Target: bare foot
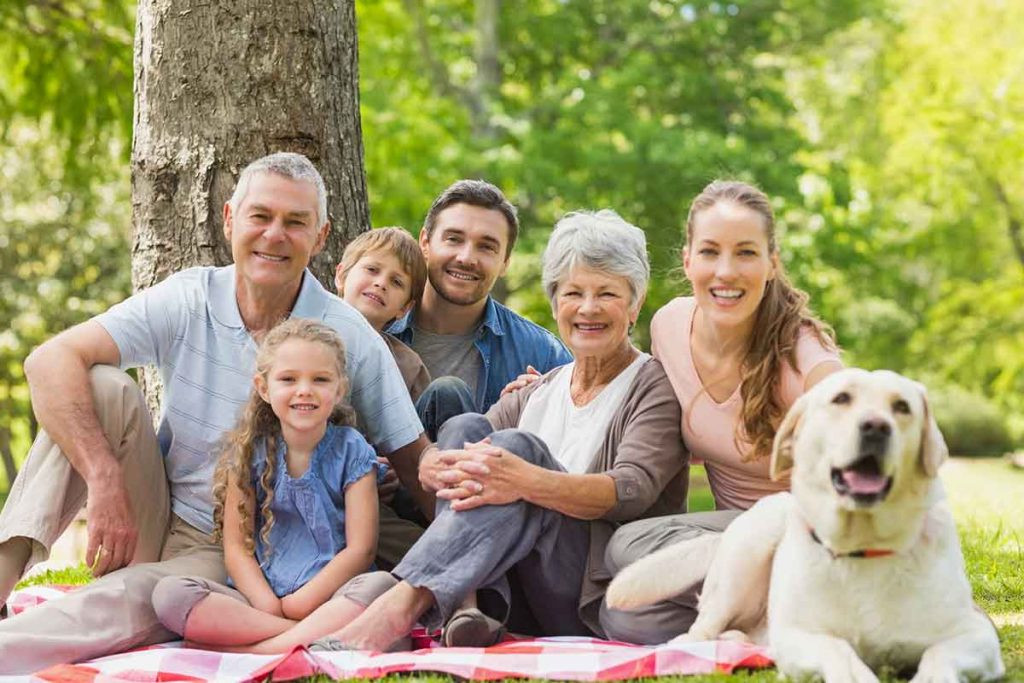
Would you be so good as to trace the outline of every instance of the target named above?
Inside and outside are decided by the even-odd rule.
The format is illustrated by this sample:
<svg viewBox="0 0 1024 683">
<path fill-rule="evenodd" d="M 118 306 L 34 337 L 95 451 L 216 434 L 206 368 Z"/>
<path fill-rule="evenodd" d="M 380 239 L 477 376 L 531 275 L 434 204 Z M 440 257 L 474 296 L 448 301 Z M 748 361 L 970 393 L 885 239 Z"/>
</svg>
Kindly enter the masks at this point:
<svg viewBox="0 0 1024 683">
<path fill-rule="evenodd" d="M 426 588 L 414 588 L 403 580 L 369 605 L 363 613 L 345 627 L 331 635 L 353 649 L 364 650 L 385 651 L 401 638 L 407 636 L 412 627 L 422 615 L 434 602 L 433 595 Z"/>
</svg>

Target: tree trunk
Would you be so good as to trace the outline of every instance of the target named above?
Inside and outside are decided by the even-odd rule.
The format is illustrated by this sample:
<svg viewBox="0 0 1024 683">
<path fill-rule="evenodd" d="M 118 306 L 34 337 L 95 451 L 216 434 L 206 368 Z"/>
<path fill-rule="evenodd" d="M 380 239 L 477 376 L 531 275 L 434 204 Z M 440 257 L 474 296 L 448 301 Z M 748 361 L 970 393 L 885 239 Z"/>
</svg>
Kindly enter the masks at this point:
<svg viewBox="0 0 1024 683">
<path fill-rule="evenodd" d="M 312 271 L 327 286 L 346 242 L 369 226 L 359 113 L 357 39 L 353 0 L 139 0 L 135 44 L 135 113 L 132 155 L 133 285 L 137 290 L 152 285 L 173 272 L 195 265 L 224 265 L 231 261 L 230 248 L 222 234 L 222 209 L 242 168 L 253 159 L 279 150 L 306 154 L 324 175 L 329 195 L 329 213 L 333 228 L 324 250 L 312 263 Z"/>
<path fill-rule="evenodd" d="M 300 152 L 311 159 L 325 179 L 332 230 L 323 251 L 312 260 L 311 269 L 321 282 L 333 290 L 333 271 L 347 242 L 370 226 L 359 115 L 357 35 L 353 0 L 139 0 L 134 48 L 135 101 L 132 155 L 133 287 L 138 290 L 152 285 L 175 272 L 195 265 L 224 265 L 231 262 L 230 246 L 222 234 L 222 210 L 242 169 L 253 159 L 278 151 Z M 139 373 L 153 414 L 158 416 L 159 376 L 150 369 Z"/>
</svg>

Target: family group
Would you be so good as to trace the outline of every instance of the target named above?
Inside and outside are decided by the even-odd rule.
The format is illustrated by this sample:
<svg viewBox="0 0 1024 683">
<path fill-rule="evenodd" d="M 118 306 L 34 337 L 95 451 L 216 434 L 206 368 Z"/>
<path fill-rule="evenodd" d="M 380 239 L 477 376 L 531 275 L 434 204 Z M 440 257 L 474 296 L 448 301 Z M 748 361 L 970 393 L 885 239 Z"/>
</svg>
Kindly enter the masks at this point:
<svg viewBox="0 0 1024 683">
<path fill-rule="evenodd" d="M 456 181 L 433 201 L 417 239 L 398 227 L 368 230 L 350 243 L 337 267 L 335 296 L 306 269 L 330 231 L 325 183 L 308 158 L 277 152 L 245 167 L 222 214 L 234 264 L 183 270 L 39 346 L 24 362 L 40 430 L 0 516 L 0 604 L 85 504 L 88 522 L 87 559 L 98 579 L 64 597 L 0 621 L 0 673 L 24 673 L 182 637 L 193 645 L 230 651 L 282 652 L 294 647 L 385 650 L 403 648 L 415 622 L 440 631 L 444 645 L 490 645 L 507 630 L 532 635 L 587 635 L 638 643 L 661 643 L 684 631 L 695 617 L 698 584 L 677 597 L 637 610 L 613 610 L 604 601 L 606 586 L 621 568 L 665 545 L 721 531 L 743 510 L 789 484 L 768 477 L 768 458 L 776 430 L 791 403 L 842 364 L 830 329 L 810 313 L 806 295 L 790 283 L 780 260 L 771 201 L 745 182 L 713 181 L 691 202 L 680 259 L 693 293 L 670 301 L 652 318 L 650 354 L 630 340 L 651 278 L 645 233 L 610 210 L 570 212 L 555 225 L 543 255 L 541 283 L 557 324 L 557 336 L 495 301 L 490 292 L 510 263 L 519 230 L 517 211 L 496 186 L 480 180 Z M 717 511 L 686 513 L 690 458 L 704 462 Z M 149 365 L 159 368 L 164 404 L 156 427 L 141 391 L 125 370 Z"/>
</svg>

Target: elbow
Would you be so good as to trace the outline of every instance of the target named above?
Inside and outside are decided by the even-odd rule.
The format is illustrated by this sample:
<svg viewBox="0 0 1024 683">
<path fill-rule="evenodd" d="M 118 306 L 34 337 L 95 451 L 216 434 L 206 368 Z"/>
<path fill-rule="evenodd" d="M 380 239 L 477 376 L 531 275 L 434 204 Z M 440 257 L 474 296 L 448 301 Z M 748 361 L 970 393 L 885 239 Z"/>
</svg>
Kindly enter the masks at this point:
<svg viewBox="0 0 1024 683">
<path fill-rule="evenodd" d="M 31 351 L 23 363 L 23 371 L 26 378 L 30 385 L 38 378 L 43 368 L 49 364 L 48 358 L 51 356 L 51 348 L 54 344 L 54 340 L 48 340 Z"/>
</svg>

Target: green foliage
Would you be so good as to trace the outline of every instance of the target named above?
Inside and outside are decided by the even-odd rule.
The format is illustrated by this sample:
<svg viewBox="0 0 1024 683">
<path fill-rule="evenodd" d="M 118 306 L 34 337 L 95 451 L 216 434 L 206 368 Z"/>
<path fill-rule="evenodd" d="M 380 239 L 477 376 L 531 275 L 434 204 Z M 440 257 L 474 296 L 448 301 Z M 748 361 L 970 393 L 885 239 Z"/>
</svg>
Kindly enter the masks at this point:
<svg viewBox="0 0 1024 683">
<path fill-rule="evenodd" d="M 969 391 L 955 385 L 937 386 L 933 383 L 929 391 L 930 405 L 951 453 L 968 456 L 980 456 L 1001 455 L 1012 450 L 1013 442 L 1005 418 L 994 402 L 983 395 Z"/>
<path fill-rule="evenodd" d="M 0 113 L 0 136 L 10 132 L 8 123 L 20 120 L 48 121 L 48 144 L 61 148 L 64 168 L 62 182 L 88 186 L 97 160 L 106 158 L 111 143 L 120 143 L 125 152 L 131 137 L 132 113 L 132 48 L 134 29 L 134 3 L 126 0 L 65 0 L 61 2 L 39 2 L 31 0 L 5 0 L 0 6 Z M 119 161 L 127 161 L 127 153 Z"/>
<path fill-rule="evenodd" d="M 77 189 L 76 183 L 65 183 L 63 159 L 44 126 L 41 130 L 22 121 L 10 127 L 7 135 L 14 144 L 0 149 L 0 214 L 6 218 L 0 224 L 0 447 L 10 448 L 19 457 L 25 453 L 30 440 L 31 410 L 21 363 L 30 350 L 47 338 L 106 309 L 128 294 L 130 269 L 128 241 L 129 209 L 127 169 L 113 161 L 117 153 L 112 151 L 105 168 L 94 162 L 91 181 L 85 189 Z"/>
<path fill-rule="evenodd" d="M 49 569 L 29 577 L 18 583 L 16 588 L 20 589 L 36 585 L 62 585 L 73 586 L 89 584 L 94 578 L 88 567 L 84 563 L 76 566 L 59 569 Z"/>
</svg>

